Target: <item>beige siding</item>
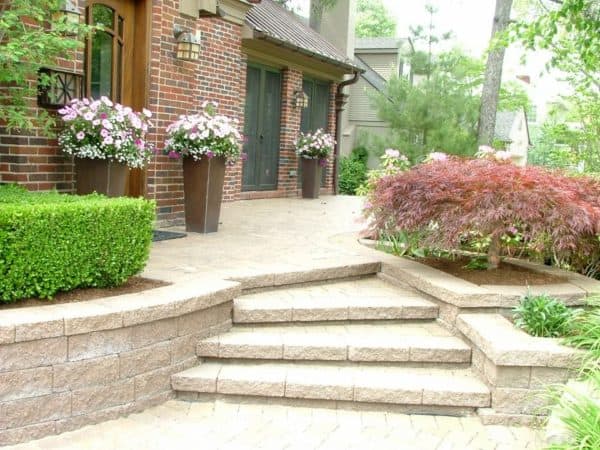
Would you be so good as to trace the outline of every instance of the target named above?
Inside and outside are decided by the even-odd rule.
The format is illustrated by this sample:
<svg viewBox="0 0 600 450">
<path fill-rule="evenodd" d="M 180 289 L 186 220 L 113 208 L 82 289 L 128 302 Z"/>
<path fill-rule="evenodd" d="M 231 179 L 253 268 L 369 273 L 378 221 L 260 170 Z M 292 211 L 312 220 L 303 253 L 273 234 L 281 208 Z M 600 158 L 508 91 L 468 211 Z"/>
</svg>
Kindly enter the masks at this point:
<svg viewBox="0 0 600 450">
<path fill-rule="evenodd" d="M 388 54 L 358 54 L 362 60 L 388 81 L 392 77 L 390 76 L 397 74 L 398 68 L 398 54 Z"/>
<path fill-rule="evenodd" d="M 376 92 L 374 88 L 361 78 L 356 84 L 352 85 L 350 95 L 350 121 L 380 121 L 377 116 L 376 108 L 372 104 L 369 96 Z"/>
</svg>

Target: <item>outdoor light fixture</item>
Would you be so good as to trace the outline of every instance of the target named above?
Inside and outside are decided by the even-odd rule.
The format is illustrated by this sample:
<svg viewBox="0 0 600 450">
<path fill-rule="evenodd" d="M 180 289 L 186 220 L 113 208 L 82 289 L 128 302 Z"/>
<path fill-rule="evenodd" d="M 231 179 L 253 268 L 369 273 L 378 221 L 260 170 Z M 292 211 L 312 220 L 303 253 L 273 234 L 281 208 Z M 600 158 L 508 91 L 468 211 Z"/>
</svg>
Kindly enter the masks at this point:
<svg viewBox="0 0 600 450">
<path fill-rule="evenodd" d="M 301 109 L 307 108 L 309 104 L 309 100 L 308 96 L 304 91 L 300 90 L 296 90 L 293 94 L 292 101 L 292 106 L 295 108 L 303 108 Z"/>
<path fill-rule="evenodd" d="M 199 35 L 195 35 L 190 32 L 183 29 L 176 25 L 174 28 L 174 34 L 177 44 L 176 51 L 177 59 L 188 61 L 198 61 L 200 56 L 200 40 Z"/>
<path fill-rule="evenodd" d="M 60 8 L 53 16 L 54 21 L 64 20 L 64 23 L 74 25 L 79 24 L 81 14 L 76 4 L 71 0 L 63 0 Z"/>
</svg>

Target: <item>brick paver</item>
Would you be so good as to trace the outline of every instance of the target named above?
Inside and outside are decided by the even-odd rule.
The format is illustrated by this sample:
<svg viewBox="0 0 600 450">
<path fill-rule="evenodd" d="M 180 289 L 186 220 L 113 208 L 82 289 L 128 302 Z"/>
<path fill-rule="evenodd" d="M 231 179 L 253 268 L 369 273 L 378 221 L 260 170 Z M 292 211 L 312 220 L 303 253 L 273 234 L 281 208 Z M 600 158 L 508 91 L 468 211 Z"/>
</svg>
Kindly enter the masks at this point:
<svg viewBox="0 0 600 450">
<path fill-rule="evenodd" d="M 442 416 L 426 416 L 364 411 L 352 411 L 294 406 L 216 401 L 208 402 L 171 401 L 141 413 L 40 440 L 7 448 L 12 450 L 69 449 L 127 450 L 228 449 L 270 449 L 274 450 L 351 449 L 461 450 L 536 449 L 543 448 L 539 432 L 530 429 L 495 426 L 483 426 L 477 417 L 458 418 Z"/>
</svg>

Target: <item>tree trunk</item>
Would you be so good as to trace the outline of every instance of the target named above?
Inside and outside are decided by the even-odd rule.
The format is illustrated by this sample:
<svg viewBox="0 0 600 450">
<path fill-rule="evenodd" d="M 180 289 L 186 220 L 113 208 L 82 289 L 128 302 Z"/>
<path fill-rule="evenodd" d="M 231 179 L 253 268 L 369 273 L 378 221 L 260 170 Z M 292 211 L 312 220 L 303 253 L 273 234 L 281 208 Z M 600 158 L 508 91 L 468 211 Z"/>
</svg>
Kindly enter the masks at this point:
<svg viewBox="0 0 600 450">
<path fill-rule="evenodd" d="M 486 65 L 485 78 L 482 92 L 478 132 L 478 140 L 479 144 L 491 145 L 494 139 L 496 117 L 505 51 L 504 47 L 494 49 L 489 52 Z M 507 26 L 509 22 L 511 9 L 513 0 L 496 0 L 495 14 L 493 23 L 491 43 L 498 32 L 502 32 Z"/>
<path fill-rule="evenodd" d="M 488 270 L 493 270 L 498 268 L 500 261 L 500 254 L 499 256 L 500 248 L 500 236 L 492 235 L 490 244 L 488 250 L 487 256 L 488 264 Z"/>
</svg>

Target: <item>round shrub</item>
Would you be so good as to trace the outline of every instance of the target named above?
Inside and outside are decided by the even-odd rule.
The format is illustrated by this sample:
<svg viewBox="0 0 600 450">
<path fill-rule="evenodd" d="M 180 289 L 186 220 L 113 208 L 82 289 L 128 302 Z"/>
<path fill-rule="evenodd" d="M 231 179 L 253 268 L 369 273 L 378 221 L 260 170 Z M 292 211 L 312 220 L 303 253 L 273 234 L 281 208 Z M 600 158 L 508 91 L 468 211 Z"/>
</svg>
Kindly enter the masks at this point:
<svg viewBox="0 0 600 450">
<path fill-rule="evenodd" d="M 519 167 L 507 162 L 490 159 L 468 159 L 449 156 L 417 165 L 408 171 L 381 178 L 370 196 L 365 213 L 371 218 L 372 232 L 379 233 L 384 230 L 404 230 L 408 232 L 421 232 L 426 246 L 449 249 L 460 248 L 461 238 L 473 232 L 491 238 L 488 253 L 489 268 L 496 268 L 499 261 L 500 238 L 516 226 L 522 235 L 523 242 L 529 249 L 542 255 L 551 255 L 560 260 L 566 260 L 574 267 L 582 267 L 600 252 L 600 181 L 586 177 L 570 177 L 561 172 L 532 166 Z"/>
</svg>

